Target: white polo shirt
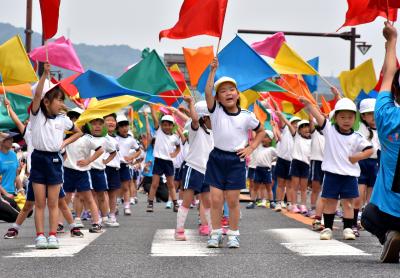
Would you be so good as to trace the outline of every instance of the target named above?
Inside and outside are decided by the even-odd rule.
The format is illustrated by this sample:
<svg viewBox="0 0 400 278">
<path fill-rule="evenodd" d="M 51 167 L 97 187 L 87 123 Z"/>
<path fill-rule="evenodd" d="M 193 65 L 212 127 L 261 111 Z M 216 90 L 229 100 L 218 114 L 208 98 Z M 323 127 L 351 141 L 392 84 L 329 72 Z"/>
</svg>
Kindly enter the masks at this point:
<svg viewBox="0 0 400 278">
<path fill-rule="evenodd" d="M 324 135 L 317 131 L 317 130 L 313 130 L 315 131 L 311 134 L 311 160 L 322 161 L 323 159 L 325 144 L 325 139 Z"/>
<path fill-rule="evenodd" d="M 106 138 L 117 152 L 116 156 L 105 166 L 107 166 L 120 169 L 120 159 L 121 161 L 118 141 L 115 135 L 111 136 L 108 134 L 107 133 Z M 106 154 L 104 159 L 107 159 L 109 155 L 109 154 Z"/>
<path fill-rule="evenodd" d="M 256 156 L 256 150 L 258 149 L 254 150 L 251 154 L 249 158 L 248 168 L 253 168 L 253 169 L 257 167 L 256 163 L 256 159 L 255 154 Z"/>
<path fill-rule="evenodd" d="M 377 151 L 381 149 L 380 142 L 378 136 L 377 130 L 375 129 L 371 129 L 373 136 L 371 139 L 368 139 L 370 135 L 369 129 L 368 128 L 364 123 L 360 122 L 360 124 L 358 132 L 362 134 L 373 146 L 374 151 L 371 157 L 370 158 L 376 159 L 378 158 Z"/>
<path fill-rule="evenodd" d="M 174 168 L 179 168 L 181 167 L 183 162 L 184 162 L 189 150 L 189 143 L 187 140 L 184 144 L 180 143 L 180 151 L 177 156 L 173 159 Z"/>
<path fill-rule="evenodd" d="M 100 145 L 104 149 L 104 153 L 101 156 L 91 163 L 91 167 L 92 169 L 103 170 L 107 167 L 106 166 L 102 161 L 109 157 L 108 156 L 117 151 L 115 146 L 107 136 L 98 137 L 92 136 L 92 140 L 96 145 Z M 96 151 L 92 151 L 92 155 Z"/>
<path fill-rule="evenodd" d="M 70 130 L 74 128 L 72 121 L 65 115 L 60 114 L 52 118 L 46 118 L 40 108 L 36 114 L 33 114 L 31 111 L 30 119 L 32 135 L 32 145 L 35 150 L 45 151 L 50 152 L 59 152 L 64 139 L 64 132 Z"/>
<path fill-rule="evenodd" d="M 121 163 L 129 163 L 125 161 L 124 157 L 131 155 L 130 151 L 133 150 L 137 151 L 140 150 L 139 146 L 135 138 L 132 136 L 128 134 L 128 136 L 126 137 L 122 137 L 118 135 L 116 137 L 119 146 L 120 160 Z"/>
<path fill-rule="evenodd" d="M 310 164 L 311 148 L 311 138 L 309 139 L 302 137 L 297 131 L 294 137 L 293 151 L 292 154 L 292 160 L 295 159 L 301 161 L 305 163 Z"/>
<path fill-rule="evenodd" d="M 207 162 L 209 157 L 209 153 L 211 152 L 214 147 L 214 141 L 212 131 L 208 130 L 209 134 L 206 133 L 202 127 L 198 127 L 196 131 L 190 125 L 189 132 L 189 140 L 190 144 L 188 153 L 186 157 L 186 164 L 200 173 L 205 174 Z"/>
<path fill-rule="evenodd" d="M 292 156 L 294 141 L 294 139 L 290 131 L 289 126 L 285 125 L 281 132 L 281 136 L 280 140 L 277 145 L 277 153 L 278 157 L 288 161 L 292 161 Z"/>
<path fill-rule="evenodd" d="M 248 130 L 258 130 L 260 123 L 252 112 L 239 108 L 238 113 L 230 113 L 225 110 L 226 109 L 216 101 L 214 107 L 210 113 L 211 124 L 213 129 L 214 145 L 218 149 L 229 152 L 236 152 L 240 149 L 245 148 L 248 143 Z"/>
<path fill-rule="evenodd" d="M 93 141 L 93 136 L 89 135 L 90 134 L 85 134 L 77 140 L 69 145 L 65 148 L 67 156 L 67 158 L 64 163 L 64 167 L 80 171 L 86 171 L 90 170 L 91 166 L 90 164 L 84 167 L 77 166 L 77 161 L 90 158 L 92 151 L 95 151 L 102 147 L 100 143 Z"/>
<path fill-rule="evenodd" d="M 170 156 L 171 153 L 175 151 L 176 147 L 180 145 L 180 141 L 179 137 L 175 134 L 169 134 L 171 135 L 165 134 L 162 130 L 160 126 L 156 131 L 155 138 L 155 142 L 153 154 L 155 158 L 158 158 L 166 160 L 173 161 L 173 160 Z"/>
<path fill-rule="evenodd" d="M 341 133 L 335 125 L 326 120 L 323 127 L 322 131 L 325 137 L 325 145 L 324 156 L 322 164 L 322 170 L 330 172 L 335 174 L 359 177 L 360 173 L 360 168 L 358 163 L 353 164 L 349 161 L 349 157 L 368 148 L 372 148 L 372 144 L 359 133 L 354 131 L 348 134 Z"/>
<path fill-rule="evenodd" d="M 260 144 L 256 150 L 256 166 L 259 167 L 267 167 L 271 169 L 273 160 L 277 157 L 277 152 L 275 148 L 273 147 L 265 147 Z"/>
</svg>

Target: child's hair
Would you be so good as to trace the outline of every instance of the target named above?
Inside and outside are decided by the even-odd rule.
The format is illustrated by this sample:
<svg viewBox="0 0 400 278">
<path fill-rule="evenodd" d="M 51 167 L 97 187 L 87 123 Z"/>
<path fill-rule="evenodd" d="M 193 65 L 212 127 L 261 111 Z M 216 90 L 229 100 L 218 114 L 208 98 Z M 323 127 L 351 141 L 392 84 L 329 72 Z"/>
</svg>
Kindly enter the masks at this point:
<svg viewBox="0 0 400 278">
<path fill-rule="evenodd" d="M 111 114 L 104 116 L 103 119 L 105 119 L 109 117 L 113 117 L 116 122 L 117 116 L 115 113 L 111 113 Z"/>
<path fill-rule="evenodd" d="M 374 135 L 372 130 L 368 123 L 361 117 L 360 116 L 360 121 L 366 126 L 369 132 L 368 140 L 371 140 L 372 139 Z"/>
<path fill-rule="evenodd" d="M 45 100 L 48 100 L 50 104 L 55 100 L 55 99 L 60 98 L 64 101 L 65 99 L 65 95 L 63 91 L 57 86 L 55 87 L 46 93 L 40 103 L 40 108 L 46 118 L 49 118 L 56 115 L 50 115 L 44 103 Z"/>
<path fill-rule="evenodd" d="M 199 122 L 200 127 L 204 130 L 207 135 L 211 134 L 210 133 L 207 128 L 205 124 L 205 122 L 204 117 L 200 117 Z"/>
</svg>

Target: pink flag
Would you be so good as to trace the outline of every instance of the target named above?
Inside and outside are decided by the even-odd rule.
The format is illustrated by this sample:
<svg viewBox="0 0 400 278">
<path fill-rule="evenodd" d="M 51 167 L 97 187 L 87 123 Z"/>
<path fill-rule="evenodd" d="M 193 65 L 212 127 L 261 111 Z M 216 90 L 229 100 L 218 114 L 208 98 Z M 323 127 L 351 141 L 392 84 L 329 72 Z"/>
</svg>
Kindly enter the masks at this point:
<svg viewBox="0 0 400 278">
<path fill-rule="evenodd" d="M 179 117 L 174 114 L 173 116 L 176 123 L 178 125 L 182 128 L 184 128 L 185 124 L 184 120 L 183 120 Z"/>
<path fill-rule="evenodd" d="M 283 32 L 278 32 L 262 41 L 253 43 L 251 46 L 258 54 L 274 58 L 276 57 L 281 47 L 281 46 L 286 40 Z"/>
<path fill-rule="evenodd" d="M 29 56 L 32 60 L 42 62 L 46 62 L 47 59 L 46 54 L 46 47 L 48 54 L 48 62 L 52 65 L 56 66 L 83 74 L 84 70 L 76 53 L 70 40 L 66 39 L 63 36 L 52 42 L 48 42 L 47 46 L 42 46 L 35 49 L 30 52 Z"/>
<path fill-rule="evenodd" d="M 166 115 L 171 115 L 172 114 L 166 107 L 160 106 L 159 109 L 159 111 Z"/>
</svg>

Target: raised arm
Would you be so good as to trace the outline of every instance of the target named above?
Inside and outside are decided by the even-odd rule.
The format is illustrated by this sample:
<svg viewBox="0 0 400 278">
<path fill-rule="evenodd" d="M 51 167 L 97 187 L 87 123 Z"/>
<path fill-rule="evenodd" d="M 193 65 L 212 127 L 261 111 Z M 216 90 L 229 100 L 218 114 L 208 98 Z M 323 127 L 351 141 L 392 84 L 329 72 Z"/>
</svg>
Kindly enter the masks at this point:
<svg viewBox="0 0 400 278">
<path fill-rule="evenodd" d="M 315 131 L 314 118 L 310 112 L 309 114 L 309 118 L 310 126 L 309 124 L 310 128 L 310 133 L 313 133 Z"/>
<path fill-rule="evenodd" d="M 145 121 L 146 131 L 146 138 L 147 140 L 145 148 L 147 149 L 148 145 L 149 145 L 151 140 L 152 140 L 150 129 L 150 126 L 147 112 L 144 112 Z"/>
<path fill-rule="evenodd" d="M 159 122 L 156 112 L 154 108 L 154 105 L 150 105 L 152 118 L 153 118 L 154 126 L 155 129 L 157 130 L 159 127 Z"/>
<path fill-rule="evenodd" d="M 214 83 L 215 76 L 218 66 L 218 61 L 217 57 L 214 57 L 214 58 L 210 65 L 211 69 L 207 80 L 205 91 L 205 96 L 207 104 L 208 110 L 210 110 L 210 112 L 213 108 L 215 103 L 215 99 L 213 95 L 212 94 Z"/>
<path fill-rule="evenodd" d="M 316 119 L 318 126 L 322 127 L 324 124 L 326 119 L 325 118 L 322 114 L 309 100 L 304 97 L 300 97 L 299 99 L 305 106 L 311 115 Z"/>
<path fill-rule="evenodd" d="M 187 122 L 189 119 L 189 117 L 178 109 L 177 109 L 173 107 L 168 107 L 169 110 L 174 114 L 185 122 Z"/>
<path fill-rule="evenodd" d="M 290 123 L 282 113 L 283 112 L 277 111 L 276 113 L 278 116 L 281 122 L 285 124 L 289 128 L 290 132 L 292 135 L 293 137 L 296 133 L 296 130 Z"/>
<path fill-rule="evenodd" d="M 339 88 L 334 87 L 330 87 L 331 92 L 334 96 L 335 101 L 336 100 L 340 100 L 341 99 L 341 95 L 339 90 L 337 89 Z"/>
<path fill-rule="evenodd" d="M 397 33 L 396 29 L 390 22 L 385 22 L 385 26 L 383 30 L 383 34 L 386 40 L 387 40 L 386 45 L 386 50 L 383 69 L 383 79 L 381 89 L 380 91 L 391 91 L 392 84 L 394 76 L 397 70 L 396 59 L 396 53 Z"/>
<path fill-rule="evenodd" d="M 190 116 L 190 117 L 192 120 L 191 125 L 193 129 L 198 129 L 199 127 L 199 118 L 197 113 L 195 109 L 194 103 L 194 99 L 191 97 L 185 97 L 184 100 L 188 105 Z"/>
<path fill-rule="evenodd" d="M 25 126 L 18 117 L 17 115 L 12 108 L 8 99 L 5 98 L 4 101 L 4 103 L 12 120 L 15 124 L 21 134 L 23 134 L 25 129 Z"/>
<path fill-rule="evenodd" d="M 41 98 L 43 91 L 46 79 L 50 76 L 50 64 L 46 63 L 44 63 L 44 71 L 42 75 L 36 88 L 36 90 L 35 94 L 33 98 L 32 104 L 32 108 L 31 110 L 33 114 L 36 114 L 38 111 L 40 107 Z"/>
</svg>

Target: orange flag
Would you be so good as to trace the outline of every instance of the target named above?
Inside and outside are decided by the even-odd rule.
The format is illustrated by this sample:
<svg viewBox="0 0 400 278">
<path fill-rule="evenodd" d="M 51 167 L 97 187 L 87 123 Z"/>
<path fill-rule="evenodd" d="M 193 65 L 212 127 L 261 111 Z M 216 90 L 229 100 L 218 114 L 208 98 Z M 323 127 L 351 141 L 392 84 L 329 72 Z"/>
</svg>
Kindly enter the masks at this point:
<svg viewBox="0 0 400 278">
<path fill-rule="evenodd" d="M 32 92 L 31 85 L 28 83 L 24 84 L 7 86 L 4 86 L 6 92 L 9 92 L 21 95 L 28 97 L 32 97 Z M 2 87 L 0 85 L 0 94 L 4 94 L 4 91 Z"/>
<path fill-rule="evenodd" d="M 202 47 L 195 49 L 183 48 L 183 52 L 190 79 L 191 86 L 196 86 L 200 77 L 207 67 L 210 64 L 214 57 L 213 46 L 205 46 L 207 47 Z"/>
<path fill-rule="evenodd" d="M 302 96 L 306 98 L 316 106 L 316 102 L 314 98 L 309 90 L 307 85 L 301 75 L 281 75 L 280 79 L 277 82 L 278 85 L 284 88 L 289 92 L 292 97 L 298 96 L 298 97 Z"/>
<path fill-rule="evenodd" d="M 321 95 L 321 96 L 322 112 L 327 115 L 332 111 L 332 109 L 329 103 L 325 100 L 324 96 Z"/>
<path fill-rule="evenodd" d="M 254 113 L 257 119 L 260 121 L 263 126 L 265 122 L 267 120 L 268 116 L 263 110 L 263 109 L 256 104 L 254 104 Z"/>
</svg>

